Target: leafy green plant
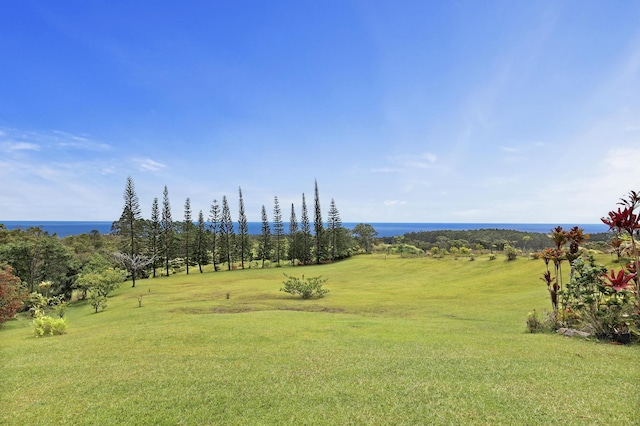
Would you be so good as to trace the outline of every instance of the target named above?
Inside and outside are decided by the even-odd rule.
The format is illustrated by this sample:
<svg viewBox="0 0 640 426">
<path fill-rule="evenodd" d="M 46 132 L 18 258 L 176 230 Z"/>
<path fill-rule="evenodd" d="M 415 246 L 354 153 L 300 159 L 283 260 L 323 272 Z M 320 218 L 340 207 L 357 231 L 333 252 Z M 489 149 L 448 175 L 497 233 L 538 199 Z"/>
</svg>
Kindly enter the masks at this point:
<svg viewBox="0 0 640 426">
<path fill-rule="evenodd" d="M 324 279 L 320 276 L 305 279 L 304 274 L 301 278 L 290 276 L 284 274 L 287 280 L 283 282 L 284 286 L 279 290 L 294 295 L 299 295 L 302 299 L 321 298 L 325 296 L 330 291 L 323 288 L 323 284 L 327 282 L 327 278 Z"/>
<path fill-rule="evenodd" d="M 107 305 L 107 297 L 101 294 L 96 292 L 92 292 L 89 298 L 89 305 L 93 307 L 96 314 L 100 309 L 102 310 L 106 309 Z"/>
<path fill-rule="evenodd" d="M 38 337 L 49 335 L 61 335 L 65 333 L 68 326 L 65 318 L 53 318 L 49 316 L 44 315 L 40 315 L 33 320 L 34 330 L 34 334 Z"/>
<path fill-rule="evenodd" d="M 517 249 L 514 247 L 510 245 L 506 245 L 505 248 L 505 250 L 506 260 L 509 261 L 515 260 L 517 256 Z"/>
<path fill-rule="evenodd" d="M 533 311 L 529 312 L 527 316 L 527 320 L 526 324 L 527 326 L 527 330 L 531 333 L 537 333 L 543 331 L 544 327 L 539 314 L 534 308 Z"/>
<path fill-rule="evenodd" d="M 26 298 L 25 292 L 21 286 L 19 277 L 13 274 L 13 269 L 10 267 L 0 267 L 0 324 L 1 324 L 13 318 L 22 305 L 22 301 Z"/>
<path fill-rule="evenodd" d="M 612 339 L 621 334 L 628 333 L 630 324 L 629 318 L 632 313 L 633 301 L 631 289 L 635 275 L 622 270 L 617 273 L 611 269 L 609 274 L 604 266 L 596 264 L 592 257 L 585 260 L 580 258 L 571 263 L 573 273 L 569 281 L 563 289 L 558 291 L 558 300 L 561 309 L 557 317 L 563 326 L 578 328 L 591 332 L 601 339 Z"/>
<path fill-rule="evenodd" d="M 622 211 L 619 207 L 617 211 L 610 211 L 607 218 L 601 218 L 602 222 L 609 226 L 610 230 L 615 230 L 619 238 L 623 231 L 627 233 L 631 241 L 631 246 L 634 259 L 634 271 L 637 272 L 640 270 L 640 257 L 634 237 L 634 234 L 640 230 L 640 214 L 634 213 L 640 206 L 640 193 L 631 190 L 628 196 L 617 203 L 625 207 Z M 636 305 L 640 309 L 640 279 L 635 278 Z"/>
<path fill-rule="evenodd" d="M 59 318 L 64 318 L 65 315 L 68 309 L 68 303 L 65 301 L 60 301 L 54 306 L 54 310 L 56 314 L 57 314 Z"/>
</svg>

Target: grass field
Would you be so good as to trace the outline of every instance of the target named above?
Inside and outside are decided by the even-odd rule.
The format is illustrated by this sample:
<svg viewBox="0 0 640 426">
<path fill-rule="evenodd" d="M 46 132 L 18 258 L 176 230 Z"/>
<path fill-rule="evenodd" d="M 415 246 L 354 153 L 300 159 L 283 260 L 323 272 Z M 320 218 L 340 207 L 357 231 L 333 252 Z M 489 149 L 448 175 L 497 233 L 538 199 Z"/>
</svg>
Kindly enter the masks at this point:
<svg viewBox="0 0 640 426">
<path fill-rule="evenodd" d="M 84 302 L 74 303 L 67 313 L 69 330 L 64 336 L 34 338 L 30 319 L 24 317 L 0 327 L 2 374 L 0 389 L 0 424 L 171 424 L 381 424 L 640 424 L 640 346 L 621 346 L 548 334 L 527 334 L 525 324 L 528 310 L 550 306 L 545 285 L 538 278 L 544 269 L 543 262 L 521 259 L 511 262 L 478 257 L 476 261 L 426 258 L 407 259 L 374 255 L 358 257 L 330 265 L 182 275 L 138 281 L 136 289 L 125 283 L 109 300 L 107 309 L 97 314 Z M 284 274 L 327 277 L 329 293 L 324 299 L 303 301 L 279 291 Z M 140 294 L 144 305 L 137 307 Z"/>
</svg>

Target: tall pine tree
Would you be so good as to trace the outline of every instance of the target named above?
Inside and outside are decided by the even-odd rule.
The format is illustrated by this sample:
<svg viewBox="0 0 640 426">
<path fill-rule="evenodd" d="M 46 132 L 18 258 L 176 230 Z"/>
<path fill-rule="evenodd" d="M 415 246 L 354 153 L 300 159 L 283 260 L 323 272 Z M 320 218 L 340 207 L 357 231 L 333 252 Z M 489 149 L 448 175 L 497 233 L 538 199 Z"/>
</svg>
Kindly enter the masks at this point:
<svg viewBox="0 0 640 426">
<path fill-rule="evenodd" d="M 228 270 L 232 270 L 232 265 L 235 260 L 235 234 L 234 227 L 231 216 L 230 210 L 226 196 L 223 196 L 222 203 L 221 228 L 220 230 L 221 242 L 220 250 L 222 258 L 227 262 Z"/>
<path fill-rule="evenodd" d="M 314 220 L 315 242 L 315 251 L 316 263 L 320 264 L 324 254 L 325 249 L 324 242 L 324 229 L 323 225 L 322 218 L 317 180 L 315 182 L 314 211 Z"/>
<path fill-rule="evenodd" d="M 291 211 L 289 225 L 289 239 L 288 256 L 292 266 L 295 264 L 295 260 L 299 257 L 299 238 L 298 223 L 295 211 L 294 205 L 292 202 L 291 207 Z"/>
<path fill-rule="evenodd" d="M 174 232 L 174 226 L 172 218 L 168 190 L 167 186 L 165 185 L 163 193 L 163 205 L 161 217 L 161 235 L 163 255 L 165 264 L 166 276 L 170 275 L 169 266 L 170 268 L 170 262 L 174 254 L 174 241 L 175 237 Z"/>
<path fill-rule="evenodd" d="M 160 248 L 160 239 L 161 227 L 159 206 L 157 197 L 154 197 L 151 212 L 151 220 L 149 226 L 149 236 L 148 241 L 150 254 L 153 260 L 152 261 L 153 277 L 156 278 L 157 259 L 159 258 Z"/>
<path fill-rule="evenodd" d="M 140 244 L 142 225 L 141 211 L 133 179 L 128 175 L 123 195 L 124 201 L 124 206 L 120 221 L 120 231 L 124 241 L 123 248 L 123 252 L 127 254 L 128 258 L 132 260 L 140 253 Z M 132 287 L 135 287 L 136 279 L 136 270 L 128 268 L 131 274 L 133 283 Z"/>
<path fill-rule="evenodd" d="M 312 258 L 311 254 L 312 246 L 311 240 L 312 238 L 311 232 L 311 228 L 306 201 L 304 193 L 302 195 L 301 220 L 301 230 L 302 234 L 301 243 L 300 259 L 303 264 L 307 264 L 311 262 Z"/>
<path fill-rule="evenodd" d="M 330 237 L 331 249 L 331 259 L 334 260 L 338 257 L 343 257 L 341 251 L 342 253 L 342 224 L 338 210 L 335 203 L 334 198 L 331 199 L 330 208 L 328 214 L 328 229 Z"/>
<path fill-rule="evenodd" d="M 270 260 L 271 244 L 271 238 L 270 227 L 266 211 L 266 209 L 263 204 L 261 218 L 262 216 L 262 232 L 259 247 L 259 253 L 262 260 L 262 268 L 264 268 L 265 261 L 268 257 Z"/>
<path fill-rule="evenodd" d="M 279 266 L 283 248 L 283 244 L 284 226 L 282 220 L 282 214 L 277 195 L 274 198 L 273 222 L 273 226 L 275 239 L 275 247 L 276 261 Z"/>
<path fill-rule="evenodd" d="M 218 236 L 221 230 L 221 214 L 220 207 L 217 200 L 214 199 L 211 206 L 209 219 L 210 223 L 211 240 L 210 238 L 212 257 L 212 262 L 214 267 L 214 271 L 218 271 L 219 269 L 217 265 L 218 261 L 219 249 L 217 245 L 218 241 Z"/>
<path fill-rule="evenodd" d="M 239 187 L 239 208 L 238 231 L 238 251 L 240 256 L 241 264 L 241 268 L 244 269 L 245 265 L 245 260 L 249 260 L 250 252 L 250 245 L 248 233 L 248 226 L 245 211 L 242 191 Z"/>
<path fill-rule="evenodd" d="M 190 251 L 190 243 L 191 231 L 193 227 L 192 213 L 191 209 L 190 198 L 187 198 L 185 202 L 184 209 L 184 218 L 183 229 L 185 254 L 186 274 L 189 275 Z"/>
<path fill-rule="evenodd" d="M 203 265 L 206 265 L 208 262 L 207 245 L 208 246 L 207 238 L 206 225 L 204 217 L 202 210 L 200 210 L 198 216 L 196 231 L 196 243 L 194 253 L 194 259 L 198 264 L 199 269 L 200 273 L 203 273 Z"/>
</svg>

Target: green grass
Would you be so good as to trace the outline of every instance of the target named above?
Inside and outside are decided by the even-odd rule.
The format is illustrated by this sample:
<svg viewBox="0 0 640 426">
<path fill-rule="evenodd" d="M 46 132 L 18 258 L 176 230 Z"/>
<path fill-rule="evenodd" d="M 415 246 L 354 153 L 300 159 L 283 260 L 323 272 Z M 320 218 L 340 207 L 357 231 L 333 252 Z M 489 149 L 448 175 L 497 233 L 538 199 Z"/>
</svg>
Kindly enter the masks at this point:
<svg viewBox="0 0 640 426">
<path fill-rule="evenodd" d="M 107 310 L 96 315 L 86 302 L 74 303 L 68 312 L 69 331 L 65 336 L 33 338 L 30 320 L 23 317 L 0 328 L 1 347 L 0 424 L 332 424 L 637 424 L 640 398 L 640 347 L 620 346 L 547 334 L 526 334 L 526 313 L 535 307 L 540 310 L 550 305 L 544 284 L 538 279 L 545 267 L 542 261 L 519 260 L 508 262 L 480 257 L 475 261 L 431 258 L 405 259 L 372 255 L 358 257 L 331 265 L 181 275 L 139 281 L 136 289 L 124 285 L 109 299 Z M 329 293 L 324 299 L 303 301 L 278 291 L 284 278 L 283 274 L 327 277 Z M 143 307 L 138 307 L 138 296 L 143 295 Z"/>
</svg>

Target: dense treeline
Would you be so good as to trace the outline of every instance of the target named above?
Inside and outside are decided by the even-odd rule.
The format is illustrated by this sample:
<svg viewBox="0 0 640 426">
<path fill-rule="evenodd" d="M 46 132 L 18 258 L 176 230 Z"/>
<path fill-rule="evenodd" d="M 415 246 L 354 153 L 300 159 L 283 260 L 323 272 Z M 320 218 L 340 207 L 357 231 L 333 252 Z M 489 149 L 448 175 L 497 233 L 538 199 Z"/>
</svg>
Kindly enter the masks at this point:
<svg viewBox="0 0 640 426">
<path fill-rule="evenodd" d="M 234 222 L 231 204 L 225 194 L 220 202 L 214 198 L 207 218 L 202 210 L 197 215 L 197 224 L 193 223 L 190 199 L 185 202 L 183 220 L 174 220 L 168 190 L 165 185 L 161 207 L 157 198 L 152 202 L 150 219 L 143 219 L 132 179 L 128 177 L 124 193 L 125 202 L 122 215 L 112 226 L 112 234 L 119 236 L 119 250 L 121 262 L 132 278 L 146 274 L 159 275 L 168 275 L 177 270 L 185 270 L 188 275 L 190 266 L 197 266 L 201 273 L 204 265 L 213 264 L 213 271 L 239 269 L 260 265 L 270 264 L 281 265 L 283 261 L 295 265 L 330 262 L 348 257 L 354 252 L 355 244 L 352 232 L 342 226 L 338 209 L 332 198 L 328 214 L 327 227 L 324 226 L 317 181 L 314 190 L 314 210 L 313 233 L 304 194 L 301 200 L 301 222 L 298 223 L 294 204 L 292 205 L 288 233 L 285 229 L 279 199 L 275 196 L 270 222 L 266 207 L 262 205 L 262 234 L 249 236 L 242 188 L 238 189 L 237 220 Z M 144 265 L 138 263 L 142 259 L 150 260 Z"/>
<path fill-rule="evenodd" d="M 184 271 L 188 274 L 195 265 L 201 273 L 205 265 L 212 265 L 214 271 L 261 267 L 280 266 L 285 262 L 293 266 L 330 262 L 346 258 L 361 249 L 370 253 L 376 233 L 369 225 L 359 224 L 353 231 L 343 227 L 335 201 L 331 200 L 326 226 L 323 221 L 317 182 L 314 189 L 313 223 L 310 217 L 304 193 L 301 199 L 300 222 L 292 203 L 288 228 L 284 225 L 282 209 L 276 196 L 270 221 L 267 207 L 262 206 L 262 234 L 249 236 L 242 190 L 238 191 L 238 214 L 235 222 L 230 201 L 223 195 L 221 202 L 213 200 L 208 215 L 201 211 L 196 214 L 192 213 L 190 199 L 185 200 L 182 220 L 174 220 L 175 215 L 171 207 L 168 188 L 164 187 L 161 201 L 154 198 L 148 219 L 143 217 L 133 181 L 129 176 L 123 195 L 124 205 L 120 218 L 112 223 L 112 234 L 104 235 L 97 231 L 60 238 L 37 227 L 10 230 L 0 223 L 0 266 L 11 267 L 11 274 L 18 277 L 25 294 L 36 294 L 70 300 L 75 290 L 79 298 L 89 298 L 96 311 L 104 305 L 111 282 L 125 270 L 134 287 L 136 278 L 154 277 Z"/>
<path fill-rule="evenodd" d="M 116 252 L 119 238 L 111 235 L 102 235 L 95 231 L 91 233 L 71 236 L 61 239 L 56 234 L 52 235 L 38 227 L 8 230 L 4 225 L 0 224 L 0 265 L 7 265 L 11 266 L 13 274 L 20 278 L 21 285 L 29 293 L 37 292 L 49 296 L 61 296 L 67 300 L 71 298 L 73 290 L 77 288 L 77 278 L 89 264 L 99 258 L 104 259 L 109 259 L 112 253 Z"/>
<path fill-rule="evenodd" d="M 538 251 L 554 245 L 548 234 L 541 233 L 499 229 L 482 229 L 478 230 L 446 230 L 413 232 L 404 234 L 403 243 L 413 245 L 425 251 L 429 251 L 433 246 L 440 249 L 449 250 L 453 247 L 460 248 L 465 247 L 472 249 L 492 250 L 503 251 L 507 245 L 526 251 Z M 604 248 L 611 235 L 607 233 L 590 234 L 590 244 L 598 248 Z M 386 243 L 391 244 L 397 242 L 398 237 L 386 237 L 381 239 Z"/>
</svg>

